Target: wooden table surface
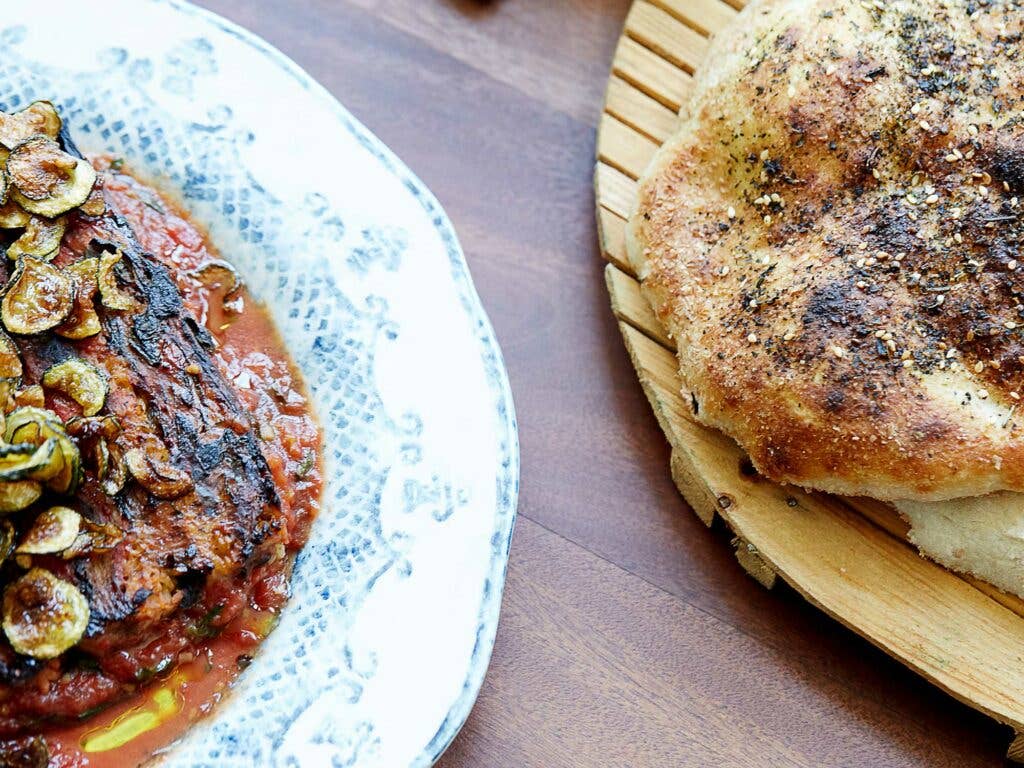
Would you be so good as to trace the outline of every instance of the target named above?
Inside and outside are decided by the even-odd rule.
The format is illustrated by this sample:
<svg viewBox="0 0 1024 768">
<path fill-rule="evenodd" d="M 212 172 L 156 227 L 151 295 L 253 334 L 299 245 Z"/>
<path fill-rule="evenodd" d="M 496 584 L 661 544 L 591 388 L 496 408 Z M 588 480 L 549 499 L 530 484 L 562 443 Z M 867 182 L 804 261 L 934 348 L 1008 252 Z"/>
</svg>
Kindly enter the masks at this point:
<svg viewBox="0 0 1024 768">
<path fill-rule="evenodd" d="M 491 665 L 472 716 L 440 764 L 445 768 L 625 766 L 1001 766 L 1009 732 L 941 693 L 783 588 L 769 593 L 741 572 L 723 531 L 706 530 L 687 509 L 668 477 L 668 449 L 636 380 L 609 310 L 595 234 L 591 183 L 595 135 L 608 68 L 630 0 L 199 0 L 202 4 L 262 35 L 304 67 L 409 164 L 442 200 L 460 235 L 473 275 L 503 348 L 517 408 L 522 452 L 521 496 L 502 615 Z"/>
</svg>

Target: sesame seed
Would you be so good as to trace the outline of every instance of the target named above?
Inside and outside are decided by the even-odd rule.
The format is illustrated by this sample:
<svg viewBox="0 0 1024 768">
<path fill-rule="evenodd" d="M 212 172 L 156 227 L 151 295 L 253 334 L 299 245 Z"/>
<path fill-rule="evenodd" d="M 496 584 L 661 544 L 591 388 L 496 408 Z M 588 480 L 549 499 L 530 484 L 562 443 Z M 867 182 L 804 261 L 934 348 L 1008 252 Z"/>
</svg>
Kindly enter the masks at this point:
<svg viewBox="0 0 1024 768">
<path fill-rule="evenodd" d="M 979 361 L 974 365 L 974 373 L 982 373 L 985 367 L 983 362 Z"/>
<path fill-rule="evenodd" d="M 933 205 L 939 201 L 939 196 L 936 194 L 930 194 L 925 200 L 925 204 Z"/>
<path fill-rule="evenodd" d="M 729 274 L 730 268 L 728 265 L 725 265 L 721 267 L 720 271 L 720 275 L 724 277 L 725 276 Z"/>
<path fill-rule="evenodd" d="M 1014 321 L 1008 321 L 1004 323 L 1004 327 L 1008 329 L 1008 330 L 1012 330 L 1016 329 L 1017 325 Z"/>
<path fill-rule="evenodd" d="M 953 238 L 956 243 L 961 244 L 963 241 L 963 237 L 961 233 L 958 232 L 954 234 Z"/>
<path fill-rule="evenodd" d="M 727 215 L 729 219 L 734 219 L 736 216 L 736 212 L 734 207 L 730 206 L 727 210 Z"/>
<path fill-rule="evenodd" d="M 972 124 L 968 126 L 968 133 L 972 136 L 978 136 L 979 131 L 976 125 Z"/>
<path fill-rule="evenodd" d="M 958 353 L 959 352 L 955 349 L 949 349 L 946 353 L 945 357 L 948 359 L 952 359 L 955 358 Z"/>
<path fill-rule="evenodd" d="M 1018 400 L 1020 399 L 1020 395 L 1019 393 L 1015 391 L 1011 391 L 1009 394 L 1012 399 Z"/>
<path fill-rule="evenodd" d="M 796 335 L 793 331 L 788 331 L 783 337 L 784 342 L 785 341 L 790 341 L 794 339 Z"/>
<path fill-rule="evenodd" d="M 931 127 L 929 123 L 924 120 L 919 121 L 919 125 L 922 129 L 926 131 L 930 131 Z"/>
<path fill-rule="evenodd" d="M 765 215 L 763 220 L 766 225 L 770 225 L 772 222 L 772 216 L 770 215 Z"/>
<path fill-rule="evenodd" d="M 915 362 L 911 359 L 906 359 L 908 360 L 904 360 L 902 364 L 904 368 L 909 368 L 913 366 Z"/>
<path fill-rule="evenodd" d="M 858 249 L 863 251 L 867 249 L 869 245 L 865 242 L 860 242 L 858 245 Z"/>
<path fill-rule="evenodd" d="M 979 398 L 983 400 L 988 398 L 989 394 L 987 390 L 983 388 L 977 392 Z"/>
<path fill-rule="evenodd" d="M 837 359 L 843 359 L 845 355 L 844 349 L 834 345 L 829 348 L 831 352 Z"/>
<path fill-rule="evenodd" d="M 748 342 L 753 343 L 757 343 L 758 339 L 757 335 L 753 333 L 750 333 L 747 338 Z"/>
<path fill-rule="evenodd" d="M 880 173 L 877 168 L 873 168 L 872 171 L 872 176 L 878 181 L 881 177 Z"/>
<path fill-rule="evenodd" d="M 980 195 L 983 196 L 987 196 L 989 192 L 988 188 L 984 185 L 979 185 L 978 190 Z"/>
<path fill-rule="evenodd" d="M 770 156 L 769 150 L 768 149 L 764 149 L 760 154 L 760 159 L 763 161 L 768 160 Z"/>
<path fill-rule="evenodd" d="M 951 163 L 957 162 L 959 158 L 955 154 L 949 153 L 944 158 L 946 162 Z"/>
<path fill-rule="evenodd" d="M 796 88 L 792 85 L 790 85 L 788 89 L 788 97 L 793 98 L 796 94 L 797 93 Z"/>
<path fill-rule="evenodd" d="M 1015 271 L 1018 266 L 1018 261 L 1012 258 L 1007 264 L 1007 269 L 1010 271 Z"/>
<path fill-rule="evenodd" d="M 919 103 L 914 103 L 916 104 L 913 104 L 910 110 L 912 114 L 916 115 L 920 113 L 921 109 L 921 107 Z"/>
</svg>

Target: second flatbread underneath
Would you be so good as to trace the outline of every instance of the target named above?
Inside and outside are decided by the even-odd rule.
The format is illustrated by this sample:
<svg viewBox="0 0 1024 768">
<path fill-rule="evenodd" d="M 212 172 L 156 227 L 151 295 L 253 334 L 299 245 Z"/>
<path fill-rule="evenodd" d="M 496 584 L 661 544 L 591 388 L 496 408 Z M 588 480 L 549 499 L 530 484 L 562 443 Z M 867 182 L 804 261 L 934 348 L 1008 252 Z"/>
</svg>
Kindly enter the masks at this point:
<svg viewBox="0 0 1024 768">
<path fill-rule="evenodd" d="M 970 574 L 1013 594 L 1024 597 L 1024 494 L 1002 492 L 979 497 L 972 497 L 941 502 L 898 501 L 894 505 L 911 525 L 910 539 L 926 556 L 955 571 Z"/>
</svg>

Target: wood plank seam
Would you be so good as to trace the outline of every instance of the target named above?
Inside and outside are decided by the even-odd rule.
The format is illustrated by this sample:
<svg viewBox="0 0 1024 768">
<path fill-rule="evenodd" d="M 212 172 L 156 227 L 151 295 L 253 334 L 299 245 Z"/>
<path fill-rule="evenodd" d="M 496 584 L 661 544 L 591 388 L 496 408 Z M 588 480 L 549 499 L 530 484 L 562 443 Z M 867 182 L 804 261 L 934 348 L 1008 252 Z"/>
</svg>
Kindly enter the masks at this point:
<svg viewBox="0 0 1024 768">
<path fill-rule="evenodd" d="M 611 76 L 603 112 L 619 120 L 652 141 L 658 146 L 666 140 L 674 131 L 678 121 L 678 114 L 627 81 L 617 76 Z"/>
<path fill-rule="evenodd" d="M 732 22 L 737 12 L 736 8 L 732 7 L 721 0 L 648 0 L 653 4 L 703 36 L 710 37 Z"/>
<path fill-rule="evenodd" d="M 692 83 L 691 75 L 674 64 L 662 58 L 636 41 L 624 36 L 620 41 L 612 72 L 641 91 L 673 111 L 678 112 L 687 99 Z"/>
<path fill-rule="evenodd" d="M 656 151 L 659 145 L 617 118 L 605 113 L 601 118 L 599 130 L 600 135 L 599 142 L 599 159 L 615 168 L 634 180 L 641 176 Z"/>
<path fill-rule="evenodd" d="M 692 75 L 698 62 L 702 60 L 708 45 L 707 38 L 694 31 L 663 10 L 644 0 L 636 0 L 626 18 L 626 34 L 649 50 Z"/>
</svg>

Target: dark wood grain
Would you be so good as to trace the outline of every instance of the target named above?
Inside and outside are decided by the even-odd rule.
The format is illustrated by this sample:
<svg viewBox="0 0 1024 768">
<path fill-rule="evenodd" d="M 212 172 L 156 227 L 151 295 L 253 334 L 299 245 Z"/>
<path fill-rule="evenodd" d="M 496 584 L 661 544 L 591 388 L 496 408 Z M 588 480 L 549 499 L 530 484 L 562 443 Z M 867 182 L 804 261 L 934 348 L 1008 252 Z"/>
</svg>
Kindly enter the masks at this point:
<svg viewBox="0 0 1024 768">
<path fill-rule="evenodd" d="M 591 184 L 595 134 L 609 64 L 629 0 L 305 0 L 204 0 L 200 3 L 259 33 L 300 63 L 402 157 L 437 194 L 457 226 L 475 279 L 503 346 L 516 401 L 522 442 L 522 493 L 501 623 L 490 671 L 470 720 L 441 763 L 446 768 L 524 766 L 1000 766 L 1009 733 L 936 690 L 784 589 L 768 593 L 739 569 L 723 532 L 706 530 L 686 509 L 668 476 L 668 449 L 638 386 L 608 308 L 594 230 Z"/>
</svg>

